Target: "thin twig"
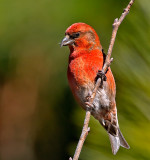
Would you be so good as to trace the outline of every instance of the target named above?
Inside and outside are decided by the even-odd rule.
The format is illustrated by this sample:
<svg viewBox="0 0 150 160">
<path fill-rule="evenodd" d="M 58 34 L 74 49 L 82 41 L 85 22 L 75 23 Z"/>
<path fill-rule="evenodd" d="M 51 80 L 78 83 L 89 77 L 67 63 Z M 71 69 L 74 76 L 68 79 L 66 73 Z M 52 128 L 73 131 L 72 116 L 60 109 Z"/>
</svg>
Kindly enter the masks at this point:
<svg viewBox="0 0 150 160">
<path fill-rule="evenodd" d="M 111 57 L 110 59 L 112 51 L 114 44 L 117 32 L 120 25 L 126 16 L 129 12 L 131 7 L 135 0 L 131 0 L 128 5 L 124 10 L 120 18 L 119 19 L 117 18 L 114 20 L 113 27 L 112 35 L 108 51 L 105 63 L 102 70 L 105 74 L 107 70 L 111 63 L 113 59 Z"/>
<path fill-rule="evenodd" d="M 90 118 L 91 113 L 89 112 L 91 111 L 86 111 L 86 114 L 83 127 L 81 136 L 80 137 L 76 150 L 74 155 L 73 160 L 78 160 L 81 150 L 87 135 L 89 134 L 87 133 L 91 130 L 90 129 L 88 126 Z M 71 159 L 72 158 L 68 159 L 71 160 Z"/>
<path fill-rule="evenodd" d="M 111 58 L 111 55 L 115 40 L 118 29 L 120 25 L 126 16 L 129 12 L 131 7 L 135 0 L 131 0 L 128 5 L 124 10 L 120 18 L 118 19 L 117 17 L 114 21 L 113 26 L 112 36 L 111 38 L 109 47 L 105 62 L 102 69 L 102 74 L 105 75 L 110 65 L 113 60 L 113 58 Z M 90 129 L 88 126 L 90 120 L 91 112 L 88 110 L 87 109 L 82 131 L 77 147 L 74 155 L 73 160 L 78 160 L 80 154 L 85 140 L 87 136 Z M 88 108 L 92 107 L 89 105 L 93 103 L 93 102 L 98 89 L 100 87 L 102 88 L 104 77 L 104 76 L 102 78 L 98 78 L 93 91 L 86 106 Z M 70 160 L 72 160 L 71 156 L 69 159 Z"/>
</svg>

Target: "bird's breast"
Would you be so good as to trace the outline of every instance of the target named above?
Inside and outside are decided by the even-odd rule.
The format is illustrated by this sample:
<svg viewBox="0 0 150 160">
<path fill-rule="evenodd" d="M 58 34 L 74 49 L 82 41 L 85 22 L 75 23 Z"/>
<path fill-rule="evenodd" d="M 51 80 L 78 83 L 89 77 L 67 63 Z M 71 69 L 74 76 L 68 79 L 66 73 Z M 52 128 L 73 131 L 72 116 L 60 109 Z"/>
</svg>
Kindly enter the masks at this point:
<svg viewBox="0 0 150 160">
<path fill-rule="evenodd" d="M 68 74 L 67 72 L 69 84 L 74 96 L 80 104 L 82 106 L 84 106 L 86 101 L 87 101 L 87 97 L 91 94 L 94 88 L 95 82 L 95 78 L 98 72 L 102 67 L 103 63 L 103 57 L 99 55 L 101 54 L 95 55 L 96 56 L 89 54 L 81 56 L 80 56 L 70 60 L 69 62 L 68 69 Z"/>
<path fill-rule="evenodd" d="M 69 81 L 72 80 L 77 84 L 81 86 L 87 85 L 89 83 L 94 83 L 96 75 L 97 75 L 98 71 L 102 69 L 103 61 L 103 56 L 99 54 L 101 53 L 95 54 L 95 55 L 91 53 L 87 53 L 80 56 L 76 57 L 73 59 L 69 60 L 68 71 L 68 79 Z"/>
<path fill-rule="evenodd" d="M 99 54 L 95 55 L 85 55 L 74 58 L 70 60 L 69 59 L 68 72 L 68 81 L 73 94 L 76 99 L 83 109 L 87 109 L 86 108 L 85 102 L 88 102 L 87 98 L 92 94 L 95 84 L 95 78 L 98 72 L 98 70 L 101 70 L 103 65 L 103 57 Z M 94 109 L 92 112 L 92 114 L 96 119 L 100 119 L 100 117 L 105 115 L 111 107 L 111 103 L 115 100 L 115 82 L 111 71 L 110 67 L 106 75 L 108 81 L 104 82 L 103 89 L 98 89 L 93 103 Z"/>
</svg>

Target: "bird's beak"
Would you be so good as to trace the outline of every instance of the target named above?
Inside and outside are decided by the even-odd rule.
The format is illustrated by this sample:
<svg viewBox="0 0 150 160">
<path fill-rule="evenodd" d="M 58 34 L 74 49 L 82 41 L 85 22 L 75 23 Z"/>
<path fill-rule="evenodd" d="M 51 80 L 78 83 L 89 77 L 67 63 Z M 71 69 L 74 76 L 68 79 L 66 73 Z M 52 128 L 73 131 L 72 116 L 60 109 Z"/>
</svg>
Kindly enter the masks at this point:
<svg viewBox="0 0 150 160">
<path fill-rule="evenodd" d="M 70 45 L 74 43 L 74 40 L 69 37 L 69 35 L 66 35 L 62 41 L 61 43 L 61 47 L 64 46 Z"/>
</svg>

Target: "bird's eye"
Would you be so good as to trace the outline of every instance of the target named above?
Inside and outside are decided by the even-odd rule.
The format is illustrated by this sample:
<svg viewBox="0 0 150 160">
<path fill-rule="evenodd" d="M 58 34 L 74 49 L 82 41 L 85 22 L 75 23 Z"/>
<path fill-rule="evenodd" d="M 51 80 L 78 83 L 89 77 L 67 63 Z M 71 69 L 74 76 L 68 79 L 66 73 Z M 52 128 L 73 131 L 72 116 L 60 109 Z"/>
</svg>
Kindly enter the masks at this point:
<svg viewBox="0 0 150 160">
<path fill-rule="evenodd" d="M 79 31 L 78 33 L 72 33 L 74 34 L 70 35 L 70 38 L 75 39 L 73 38 L 78 38 L 80 35 Z"/>
</svg>

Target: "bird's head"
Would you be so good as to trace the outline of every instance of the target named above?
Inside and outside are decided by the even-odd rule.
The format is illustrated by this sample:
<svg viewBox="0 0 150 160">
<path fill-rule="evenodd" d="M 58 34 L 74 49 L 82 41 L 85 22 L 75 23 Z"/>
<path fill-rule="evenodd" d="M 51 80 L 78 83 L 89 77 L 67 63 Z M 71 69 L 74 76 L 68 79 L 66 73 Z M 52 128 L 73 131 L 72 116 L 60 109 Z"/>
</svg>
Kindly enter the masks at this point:
<svg viewBox="0 0 150 160">
<path fill-rule="evenodd" d="M 102 48 L 100 43 L 99 38 L 97 34 L 94 29 L 90 26 L 84 23 L 75 23 L 73 24 L 69 27 L 67 29 L 65 33 L 65 36 L 61 43 L 61 46 L 69 46 L 71 50 L 72 49 L 80 48 L 93 49 L 100 49 Z"/>
</svg>

